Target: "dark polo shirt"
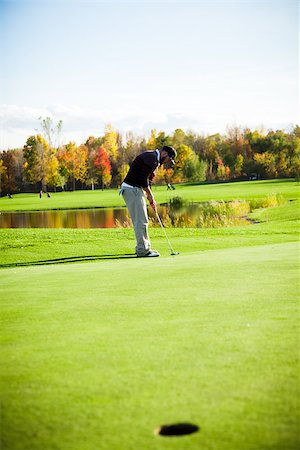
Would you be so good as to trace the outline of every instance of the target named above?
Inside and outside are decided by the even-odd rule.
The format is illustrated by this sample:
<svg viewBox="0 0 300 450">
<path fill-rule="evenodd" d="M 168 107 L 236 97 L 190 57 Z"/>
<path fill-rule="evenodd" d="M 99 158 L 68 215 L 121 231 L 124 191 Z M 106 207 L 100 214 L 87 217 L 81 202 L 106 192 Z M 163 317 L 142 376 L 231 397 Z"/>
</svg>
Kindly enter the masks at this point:
<svg viewBox="0 0 300 450">
<path fill-rule="evenodd" d="M 159 166 L 158 153 L 155 151 L 145 151 L 136 157 L 132 163 L 128 172 L 124 180 L 123 181 L 128 184 L 132 186 L 144 188 L 151 186 L 154 175 L 155 169 Z"/>
</svg>

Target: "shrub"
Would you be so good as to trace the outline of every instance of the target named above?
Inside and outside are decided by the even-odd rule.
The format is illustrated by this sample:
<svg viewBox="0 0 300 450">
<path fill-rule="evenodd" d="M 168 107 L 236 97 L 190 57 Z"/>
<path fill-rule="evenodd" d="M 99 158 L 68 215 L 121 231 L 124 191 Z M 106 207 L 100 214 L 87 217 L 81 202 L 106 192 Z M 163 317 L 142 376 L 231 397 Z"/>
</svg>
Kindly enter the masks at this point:
<svg viewBox="0 0 300 450">
<path fill-rule="evenodd" d="M 268 208 L 277 206 L 282 205 L 286 203 L 286 199 L 280 194 L 270 194 L 269 196 L 261 199 L 255 199 L 250 201 L 250 208 L 252 212 L 255 209 L 264 208 Z"/>
<path fill-rule="evenodd" d="M 187 203 L 182 197 L 178 196 L 173 196 L 175 197 L 171 198 L 169 204 L 171 209 L 179 209 L 183 207 Z"/>
</svg>

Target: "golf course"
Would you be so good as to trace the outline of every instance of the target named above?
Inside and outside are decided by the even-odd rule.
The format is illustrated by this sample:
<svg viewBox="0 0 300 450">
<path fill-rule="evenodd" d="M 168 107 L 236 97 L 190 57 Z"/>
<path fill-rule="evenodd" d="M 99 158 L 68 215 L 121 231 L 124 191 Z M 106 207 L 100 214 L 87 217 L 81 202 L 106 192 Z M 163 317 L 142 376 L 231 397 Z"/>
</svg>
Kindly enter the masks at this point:
<svg viewBox="0 0 300 450">
<path fill-rule="evenodd" d="M 167 203 L 176 197 L 187 203 L 239 201 L 250 206 L 246 224 L 215 225 L 200 227 L 166 227 L 167 236 L 179 255 L 172 256 L 162 228 L 151 223 L 149 229 L 152 247 L 160 252 L 160 258 L 136 258 L 134 229 L 121 226 L 109 229 L 17 228 L 0 228 L 0 289 L 2 322 L 1 379 L 1 450 L 295 450 L 300 447 L 299 282 L 299 183 L 293 179 L 212 184 L 180 184 L 171 192 L 164 186 L 153 187 L 157 203 Z M 119 207 L 125 204 L 116 188 L 104 190 L 51 193 L 51 198 L 39 198 L 38 194 L 19 194 L 0 198 L 0 212 Z M 196 424 L 198 432 L 181 436 L 161 436 L 156 431 L 161 425 Z"/>
</svg>

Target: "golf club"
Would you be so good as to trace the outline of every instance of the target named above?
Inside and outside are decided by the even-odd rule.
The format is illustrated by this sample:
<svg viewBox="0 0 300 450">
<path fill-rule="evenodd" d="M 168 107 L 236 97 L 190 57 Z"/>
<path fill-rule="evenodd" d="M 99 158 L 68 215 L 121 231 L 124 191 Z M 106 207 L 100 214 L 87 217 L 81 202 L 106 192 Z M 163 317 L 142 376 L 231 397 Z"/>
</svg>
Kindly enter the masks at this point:
<svg viewBox="0 0 300 450">
<path fill-rule="evenodd" d="M 179 253 L 180 252 L 175 252 L 172 247 L 167 235 L 163 224 L 157 211 L 156 209 L 155 214 L 156 212 L 156 216 L 160 225 L 163 230 L 169 246 L 171 250 L 171 255 L 178 255 Z"/>
</svg>

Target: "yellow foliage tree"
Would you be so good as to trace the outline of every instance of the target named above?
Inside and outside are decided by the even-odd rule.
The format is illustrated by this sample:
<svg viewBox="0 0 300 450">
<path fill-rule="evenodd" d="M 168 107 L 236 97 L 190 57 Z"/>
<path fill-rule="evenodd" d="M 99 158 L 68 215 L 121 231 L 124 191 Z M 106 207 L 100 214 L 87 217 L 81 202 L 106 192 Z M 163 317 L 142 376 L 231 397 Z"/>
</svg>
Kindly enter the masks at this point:
<svg viewBox="0 0 300 450">
<path fill-rule="evenodd" d="M 0 194 L 1 196 L 2 188 L 2 178 L 5 173 L 6 173 L 7 169 L 4 165 L 2 160 L 0 160 Z"/>
<path fill-rule="evenodd" d="M 25 145 L 23 149 L 25 162 L 24 167 L 27 178 L 29 182 L 35 183 L 40 182 L 42 185 L 42 189 L 46 190 L 49 177 L 51 178 L 50 172 L 53 168 L 52 160 L 55 159 L 55 151 L 51 149 L 48 143 L 40 134 L 36 136 L 32 136 L 28 138 Z"/>
<path fill-rule="evenodd" d="M 65 177 L 66 179 L 71 178 L 73 182 L 73 190 L 75 190 L 75 180 L 78 180 L 84 182 L 86 178 L 87 170 L 87 158 L 88 152 L 87 147 L 83 144 L 78 147 L 74 142 L 70 142 L 65 145 L 63 149 L 59 150 L 58 157 L 60 164 L 60 169 L 61 175 Z"/>
<path fill-rule="evenodd" d="M 183 169 L 187 160 L 193 157 L 194 153 L 192 149 L 188 146 L 183 144 L 177 147 L 177 151 L 176 164 L 174 168 L 174 171 L 173 182 L 181 182 L 184 180 Z"/>
<path fill-rule="evenodd" d="M 266 173 L 269 177 L 277 176 L 276 159 L 274 154 L 270 152 L 265 152 L 263 153 L 255 153 L 253 159 L 261 166 L 262 166 Z"/>
<path fill-rule="evenodd" d="M 157 134 L 156 129 L 152 129 L 151 132 L 150 136 L 147 142 L 147 149 L 150 150 L 155 150 L 156 148 L 156 144 Z"/>
<path fill-rule="evenodd" d="M 113 128 L 111 124 L 107 124 L 105 127 L 105 132 L 103 140 L 103 145 L 109 156 L 112 163 L 116 163 L 118 155 L 118 137 L 117 133 Z"/>
</svg>

